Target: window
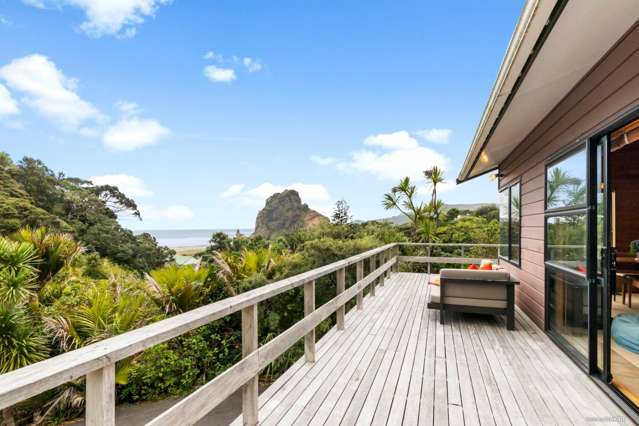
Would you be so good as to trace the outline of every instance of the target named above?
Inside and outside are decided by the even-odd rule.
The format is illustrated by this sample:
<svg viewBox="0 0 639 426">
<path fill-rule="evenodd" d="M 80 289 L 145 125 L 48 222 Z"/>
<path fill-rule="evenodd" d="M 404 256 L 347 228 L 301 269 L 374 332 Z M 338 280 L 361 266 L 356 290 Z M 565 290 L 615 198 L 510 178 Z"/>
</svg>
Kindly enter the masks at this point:
<svg viewBox="0 0 639 426">
<path fill-rule="evenodd" d="M 586 167 L 587 161 L 585 148 L 555 163 L 547 168 L 546 175 L 546 210 L 571 208 L 578 207 L 585 207 L 586 203 Z"/>
<path fill-rule="evenodd" d="M 500 257 L 517 265 L 520 265 L 520 249 L 521 227 L 520 194 L 520 182 L 503 190 L 500 194 L 499 222 L 500 226 Z"/>
<path fill-rule="evenodd" d="M 545 206 L 545 258 L 547 325 L 552 334 L 573 350 L 579 360 L 585 363 L 588 355 L 588 321 L 589 315 L 588 306 L 588 283 L 586 279 L 587 265 L 586 259 L 587 251 L 587 211 L 586 207 L 587 167 L 586 149 L 582 146 L 546 166 L 545 182 L 546 193 Z"/>
<path fill-rule="evenodd" d="M 580 273 L 586 273 L 586 214 L 582 213 L 554 216 L 548 218 L 547 223 L 547 261 L 576 271 Z"/>
<path fill-rule="evenodd" d="M 587 161 L 585 148 L 581 148 L 574 152 L 549 165 L 546 170 L 546 262 L 552 266 L 558 266 L 582 274 L 586 273 L 586 248 L 587 234 L 586 189 Z"/>
</svg>

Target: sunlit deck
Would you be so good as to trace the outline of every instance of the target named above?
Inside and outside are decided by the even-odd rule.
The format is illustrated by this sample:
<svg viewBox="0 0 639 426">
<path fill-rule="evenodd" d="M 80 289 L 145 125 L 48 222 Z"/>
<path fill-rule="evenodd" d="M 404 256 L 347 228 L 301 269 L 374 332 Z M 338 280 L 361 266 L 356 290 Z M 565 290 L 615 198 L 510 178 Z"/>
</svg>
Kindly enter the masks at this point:
<svg viewBox="0 0 639 426">
<path fill-rule="evenodd" d="M 516 331 L 507 331 L 502 318 L 461 314 L 449 315 L 444 326 L 439 324 L 439 312 L 426 309 L 427 274 L 395 273 L 377 291 L 377 296 L 364 298 L 364 310 L 352 309 L 346 316 L 345 331 L 332 330 L 317 343 L 317 361 L 309 364 L 301 359 L 259 396 L 259 420 L 262 425 L 283 424 L 487 424 L 599 424 L 624 422 L 631 424 L 618 407 L 522 313 L 517 311 Z M 241 416 L 234 424 L 242 424 Z"/>
</svg>

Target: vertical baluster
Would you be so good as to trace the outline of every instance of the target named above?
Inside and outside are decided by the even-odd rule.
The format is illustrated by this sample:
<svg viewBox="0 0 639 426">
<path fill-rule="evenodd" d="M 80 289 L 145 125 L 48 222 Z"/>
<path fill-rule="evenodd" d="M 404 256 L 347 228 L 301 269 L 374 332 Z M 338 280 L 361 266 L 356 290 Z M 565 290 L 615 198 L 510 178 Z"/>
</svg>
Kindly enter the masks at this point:
<svg viewBox="0 0 639 426">
<path fill-rule="evenodd" d="M 111 364 L 92 372 L 86 375 L 86 426 L 111 426 L 115 425 L 115 364 Z"/>
<path fill-rule="evenodd" d="M 377 256 L 379 260 L 379 266 L 381 266 L 385 263 L 384 259 L 385 253 L 383 252 L 378 255 Z M 384 285 L 385 277 L 385 273 L 383 273 L 379 278 L 379 283 L 382 288 Z"/>
<path fill-rule="evenodd" d="M 336 290 L 337 296 L 345 291 L 345 268 L 340 268 L 342 269 L 337 270 L 336 274 L 337 282 Z M 341 305 L 337 310 L 336 315 L 336 322 L 338 330 L 344 330 L 345 305 Z"/>
<path fill-rule="evenodd" d="M 376 256 L 372 255 L 369 259 L 369 263 L 370 271 L 369 273 L 373 273 L 375 271 L 376 267 Z M 373 280 L 371 284 L 371 289 L 370 291 L 371 297 L 375 297 L 375 289 L 377 280 Z"/>
<path fill-rule="evenodd" d="M 314 280 L 304 284 L 304 315 L 307 316 L 311 314 L 315 309 L 315 281 Z M 305 360 L 312 363 L 316 361 L 315 354 L 316 356 L 315 345 L 315 327 L 309 333 L 305 335 L 304 341 L 305 351 Z"/>
<path fill-rule="evenodd" d="M 258 349 L 258 306 L 255 304 L 242 309 L 242 356 L 246 357 L 253 352 Z M 243 424 L 251 426 L 258 424 L 258 382 L 259 374 L 251 379 L 244 385 L 242 399 Z"/>
<path fill-rule="evenodd" d="M 357 282 L 361 281 L 364 277 L 364 266 L 363 261 L 360 261 L 356 263 L 356 282 Z M 357 299 L 356 297 L 357 305 L 357 309 L 362 311 L 363 307 L 363 289 L 357 293 Z"/>
</svg>

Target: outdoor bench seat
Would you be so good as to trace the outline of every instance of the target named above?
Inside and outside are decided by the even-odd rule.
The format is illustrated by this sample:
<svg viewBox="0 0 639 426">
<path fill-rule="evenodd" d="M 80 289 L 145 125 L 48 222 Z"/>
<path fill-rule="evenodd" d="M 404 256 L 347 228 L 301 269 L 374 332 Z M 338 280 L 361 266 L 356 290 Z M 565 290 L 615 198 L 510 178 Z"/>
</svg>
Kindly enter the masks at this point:
<svg viewBox="0 0 639 426">
<path fill-rule="evenodd" d="M 440 286 L 429 285 L 428 309 L 440 309 L 440 323 L 444 323 L 445 311 L 451 311 L 482 314 L 505 315 L 507 329 L 514 330 L 514 286 L 519 282 L 511 280 L 510 275 L 507 271 L 499 270 L 488 271 L 482 270 L 442 269 L 440 273 Z"/>
</svg>

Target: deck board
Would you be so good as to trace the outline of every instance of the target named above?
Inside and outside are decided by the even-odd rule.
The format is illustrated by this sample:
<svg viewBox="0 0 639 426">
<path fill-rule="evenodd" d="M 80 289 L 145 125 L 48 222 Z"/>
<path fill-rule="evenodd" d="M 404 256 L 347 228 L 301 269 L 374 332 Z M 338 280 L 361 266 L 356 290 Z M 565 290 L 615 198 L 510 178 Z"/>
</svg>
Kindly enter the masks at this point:
<svg viewBox="0 0 639 426">
<path fill-rule="evenodd" d="M 317 342 L 317 362 L 307 363 L 301 359 L 259 396 L 260 425 L 323 424 L 489 425 L 586 424 L 589 418 L 625 417 L 620 409 L 521 311 L 517 311 L 516 331 L 506 331 L 503 318 L 463 314 L 448 315 L 443 326 L 439 320 L 439 311 L 427 310 L 427 274 L 395 273 L 380 286 L 375 297 L 366 296 L 364 310 L 351 309 L 346 316 L 346 330 L 332 330 Z M 241 416 L 233 424 L 242 424 Z"/>
</svg>

